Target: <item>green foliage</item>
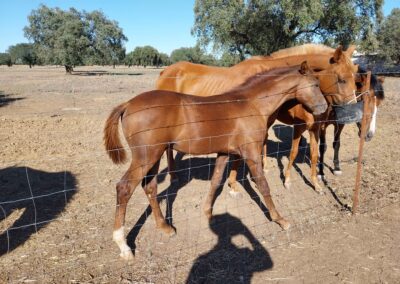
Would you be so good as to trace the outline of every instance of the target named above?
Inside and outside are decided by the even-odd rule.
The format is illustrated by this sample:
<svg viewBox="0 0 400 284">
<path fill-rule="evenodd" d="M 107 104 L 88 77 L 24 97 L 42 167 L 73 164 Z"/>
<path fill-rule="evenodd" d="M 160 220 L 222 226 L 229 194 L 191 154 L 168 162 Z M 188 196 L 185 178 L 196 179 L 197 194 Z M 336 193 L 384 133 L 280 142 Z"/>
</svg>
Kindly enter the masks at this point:
<svg viewBox="0 0 400 284">
<path fill-rule="evenodd" d="M 221 50 L 239 54 L 240 58 L 244 59 L 246 55 L 265 54 L 300 43 L 312 41 L 320 41 L 333 44 L 340 43 L 346 45 L 360 38 L 371 36 L 374 25 L 381 17 L 382 0 L 348 0 L 344 1 L 330 0 L 282 0 L 278 1 L 256 0 L 245 1 L 241 0 L 196 0 L 194 9 L 195 15 L 195 22 L 191 33 L 198 37 L 199 43 L 203 46 L 213 45 L 214 50 Z"/>
<path fill-rule="evenodd" d="M 225 51 L 222 55 L 220 59 L 219 60 L 218 65 L 224 67 L 229 67 L 239 63 L 241 61 L 239 55 L 230 53 Z"/>
<path fill-rule="evenodd" d="M 9 53 L 0 53 L 0 65 L 6 65 L 10 67 L 12 66 L 12 62 L 11 57 Z"/>
<path fill-rule="evenodd" d="M 391 13 L 383 22 L 380 28 L 379 33 L 379 39 L 380 49 L 382 54 L 385 58 L 394 62 L 397 64 L 400 64 L 400 8 L 396 8 L 391 11 Z"/>
<path fill-rule="evenodd" d="M 65 65 L 67 73 L 72 71 L 72 66 L 83 64 L 89 62 L 103 64 L 115 64 L 123 59 L 125 51 L 123 45 L 127 39 L 123 34 L 117 23 L 106 18 L 102 12 L 95 11 L 91 13 L 77 11 L 76 9 L 70 8 L 67 12 L 58 8 L 51 8 L 41 5 L 37 10 L 33 10 L 28 18 L 29 22 L 28 26 L 24 28 L 25 36 L 34 42 L 35 51 L 37 55 L 44 63 Z"/>
<path fill-rule="evenodd" d="M 170 63 L 169 56 L 164 53 L 159 53 L 158 50 L 151 46 L 144 46 L 142 47 L 136 47 L 132 52 L 128 53 L 125 59 L 125 64 L 126 64 L 130 66 L 134 65 L 147 67 L 145 66 L 162 66 L 169 65 Z"/>
<path fill-rule="evenodd" d="M 89 34 L 91 37 L 91 44 L 90 48 L 92 60 L 93 63 L 103 65 L 110 64 L 115 65 L 123 61 L 125 57 L 125 48 L 123 48 L 124 42 L 127 41 L 127 37 L 123 33 L 122 29 L 119 27 L 117 22 L 109 20 L 101 11 L 94 11 L 86 15 L 86 16 L 90 30 L 89 29 Z"/>
<path fill-rule="evenodd" d="M 171 54 L 171 62 L 174 63 L 180 61 L 188 61 L 194 63 L 204 64 L 209 65 L 216 65 L 217 63 L 216 59 L 211 55 L 207 54 L 204 53 L 199 46 L 194 46 L 196 47 L 188 47 L 190 48 L 184 47 L 173 50 Z"/>
<path fill-rule="evenodd" d="M 34 48 L 32 44 L 25 43 L 16 44 L 16 45 L 8 47 L 8 53 L 10 54 L 11 58 L 13 64 L 26 64 L 30 66 L 31 67 L 36 64 L 37 64 L 37 57 L 34 51 Z"/>
</svg>

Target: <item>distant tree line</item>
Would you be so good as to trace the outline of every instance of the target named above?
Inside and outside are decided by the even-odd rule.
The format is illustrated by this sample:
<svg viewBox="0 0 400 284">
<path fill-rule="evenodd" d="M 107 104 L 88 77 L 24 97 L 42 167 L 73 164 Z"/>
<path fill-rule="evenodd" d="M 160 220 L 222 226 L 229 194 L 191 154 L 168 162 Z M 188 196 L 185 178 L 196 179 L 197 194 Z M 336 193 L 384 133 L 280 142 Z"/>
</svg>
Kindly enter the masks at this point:
<svg viewBox="0 0 400 284">
<path fill-rule="evenodd" d="M 25 64 L 31 66 L 45 64 L 64 65 L 67 73 L 71 73 L 75 65 L 113 65 L 124 64 L 130 66 L 165 66 L 180 61 L 187 61 L 208 65 L 231 66 L 252 55 L 265 55 L 280 49 L 307 42 L 319 42 L 334 46 L 342 44 L 356 43 L 362 52 L 377 54 L 386 60 L 396 64 L 400 64 L 400 9 L 396 8 L 385 18 L 382 13 L 383 0 L 349 0 L 337 2 L 336 0 L 301 0 L 297 1 L 287 0 L 276 1 L 254 0 L 245 1 L 241 0 L 224 1 L 220 0 L 196 0 L 194 9 L 195 13 L 195 22 L 191 33 L 198 38 L 198 44 L 193 47 L 183 47 L 173 50 L 170 56 L 151 46 L 137 47 L 127 54 L 124 45 L 127 39 L 117 22 L 109 19 L 100 11 L 87 12 L 74 9 L 63 10 L 42 5 L 28 16 L 29 24 L 24 28 L 25 36 L 33 43 L 20 43 L 9 47 L 6 53 L 0 53 L 0 65 Z M 220 56 L 216 57 L 204 51 L 211 49 Z"/>
</svg>

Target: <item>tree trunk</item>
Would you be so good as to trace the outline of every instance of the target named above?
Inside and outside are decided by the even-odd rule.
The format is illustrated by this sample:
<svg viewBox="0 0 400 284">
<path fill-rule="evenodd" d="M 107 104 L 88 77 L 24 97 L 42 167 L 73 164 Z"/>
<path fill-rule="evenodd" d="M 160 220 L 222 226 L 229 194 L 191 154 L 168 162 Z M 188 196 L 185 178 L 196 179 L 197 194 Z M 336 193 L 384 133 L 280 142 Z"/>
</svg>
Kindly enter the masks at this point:
<svg viewBox="0 0 400 284">
<path fill-rule="evenodd" d="M 73 67 L 69 65 L 65 65 L 65 69 L 67 74 L 72 74 L 73 68 Z"/>
</svg>

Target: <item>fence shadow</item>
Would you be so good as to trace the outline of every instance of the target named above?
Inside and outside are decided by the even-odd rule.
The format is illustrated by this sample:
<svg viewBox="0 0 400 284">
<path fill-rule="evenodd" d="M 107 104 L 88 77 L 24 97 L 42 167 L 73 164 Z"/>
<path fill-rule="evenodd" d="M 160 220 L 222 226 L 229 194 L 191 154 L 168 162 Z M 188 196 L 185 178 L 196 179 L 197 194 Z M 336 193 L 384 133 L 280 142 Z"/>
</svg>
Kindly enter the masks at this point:
<svg viewBox="0 0 400 284">
<path fill-rule="evenodd" d="M 23 97 L 11 97 L 11 95 L 10 94 L 6 94 L 2 91 L 0 91 L 0 107 L 3 107 L 8 105 L 16 101 L 24 99 Z"/>
<path fill-rule="evenodd" d="M 13 250 L 27 241 L 31 235 L 39 231 L 56 218 L 65 208 L 68 203 L 76 192 L 76 180 L 73 174 L 67 171 L 59 172 L 47 172 L 26 167 L 9 167 L 0 170 L 0 256 Z"/>
<path fill-rule="evenodd" d="M 237 218 L 227 213 L 213 216 L 209 225 L 212 232 L 217 235 L 218 239 L 217 244 L 208 252 L 198 257 L 194 262 L 187 279 L 186 283 L 190 284 L 199 283 L 250 283 L 254 273 L 264 271 L 272 268 L 273 264 L 272 260 L 268 252 L 254 236 L 248 228 Z M 232 238 L 237 236 L 243 236 L 251 244 L 252 248 L 242 247 L 238 247 L 232 242 Z"/>
</svg>

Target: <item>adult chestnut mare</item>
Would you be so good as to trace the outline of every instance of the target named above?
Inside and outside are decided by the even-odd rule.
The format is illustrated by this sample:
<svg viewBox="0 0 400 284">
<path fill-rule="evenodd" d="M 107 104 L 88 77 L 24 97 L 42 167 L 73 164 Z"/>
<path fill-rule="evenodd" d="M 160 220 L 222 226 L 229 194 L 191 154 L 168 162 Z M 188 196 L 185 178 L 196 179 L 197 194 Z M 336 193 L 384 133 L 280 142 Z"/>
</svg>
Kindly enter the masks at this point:
<svg viewBox="0 0 400 284">
<path fill-rule="evenodd" d="M 154 215 L 157 227 L 169 234 L 175 233 L 173 227 L 166 223 L 157 201 L 157 175 L 161 158 L 165 150 L 170 147 L 180 152 L 195 155 L 218 153 L 209 193 L 204 204 L 204 210 L 207 217 L 211 219 L 215 193 L 219 186 L 230 154 L 238 155 L 245 160 L 269 211 L 270 217 L 284 229 L 289 229 L 290 223 L 281 216 L 275 208 L 267 181 L 263 173 L 262 160 L 260 155 L 265 138 L 268 119 L 284 101 L 296 99 L 317 115 L 326 111 L 327 103 L 320 90 L 318 82 L 305 62 L 299 67 L 291 67 L 279 68 L 265 72 L 251 78 L 235 89 L 217 96 L 203 97 L 194 96 L 168 91 L 156 90 L 140 94 L 129 101 L 117 106 L 111 113 L 105 124 L 104 133 L 105 149 L 114 163 L 123 163 L 126 159 L 126 153 L 119 138 L 118 129 L 119 120 L 121 119 L 123 132 L 132 154 L 132 160 L 129 168 L 117 185 L 117 202 L 113 238 L 119 247 L 123 258 L 129 260 L 134 256 L 126 241 L 123 228 L 127 204 L 134 190 L 141 181 Z"/>
<path fill-rule="evenodd" d="M 179 62 L 168 67 L 161 73 L 156 85 L 156 89 L 181 92 L 198 96 L 207 96 L 219 94 L 240 84 L 249 77 L 260 71 L 283 66 L 293 66 L 306 59 L 312 69 L 319 71 L 313 73 L 319 81 L 321 90 L 326 96 L 328 102 L 340 105 L 350 102 L 355 102 L 355 92 L 356 88 L 354 75 L 358 67 L 353 64 L 350 58 L 355 48 L 351 45 L 345 52 L 340 45 L 336 50 L 323 45 L 311 44 L 289 48 L 273 53 L 269 56 L 259 56 L 253 57 L 229 68 L 214 67 L 186 62 Z M 268 127 L 277 119 L 287 124 L 303 124 L 298 129 L 300 135 L 308 128 L 310 134 L 311 160 L 311 179 L 315 189 L 320 191 L 317 175 L 319 123 L 315 123 L 315 118 L 301 106 L 289 102 L 282 106 L 278 113 L 271 117 Z M 238 194 L 241 190 L 236 180 L 237 173 L 236 169 L 241 161 L 237 161 L 233 166 L 228 180 L 232 195 Z M 167 154 L 170 174 L 172 179 L 175 179 L 174 172 L 175 167 L 172 153 L 172 149 L 168 149 Z M 292 159 L 285 172 L 285 185 L 290 186 L 290 167 L 294 159 Z M 266 164 L 266 157 L 267 153 L 265 144 L 264 149 L 264 167 Z M 326 120 L 328 113 L 324 113 L 318 120 Z"/>
</svg>

